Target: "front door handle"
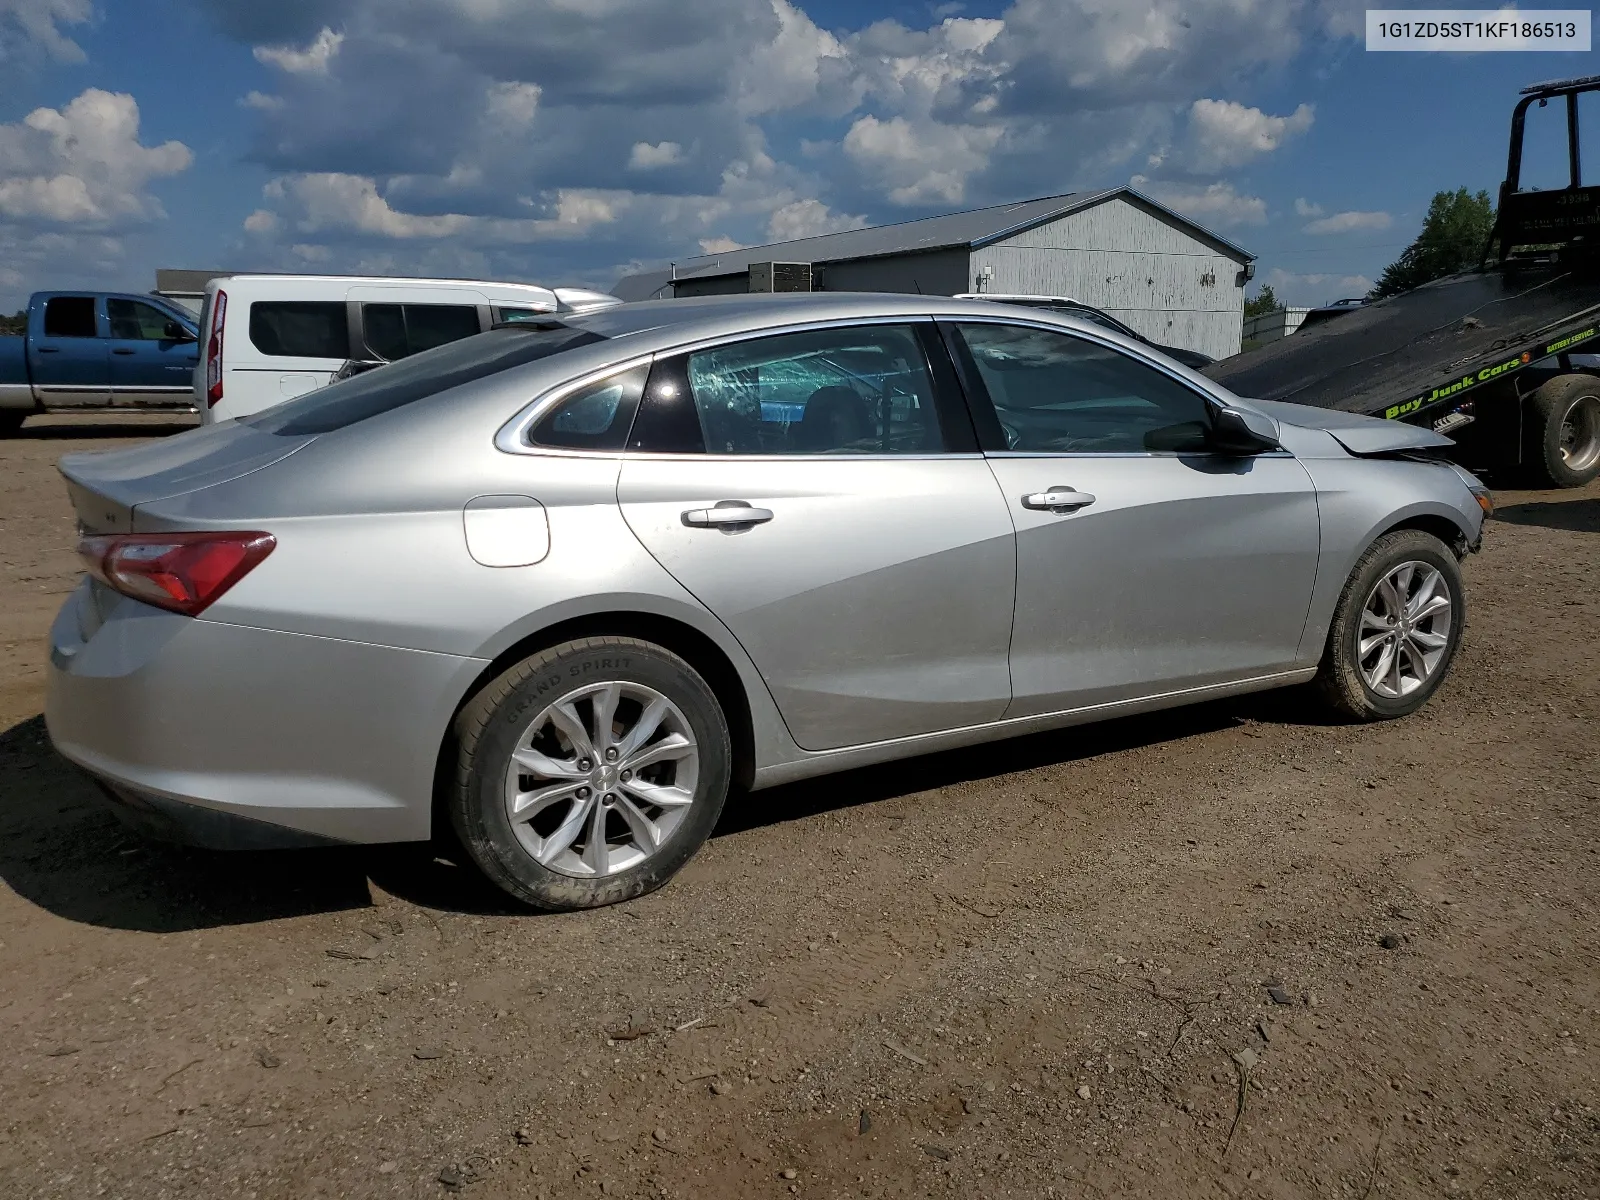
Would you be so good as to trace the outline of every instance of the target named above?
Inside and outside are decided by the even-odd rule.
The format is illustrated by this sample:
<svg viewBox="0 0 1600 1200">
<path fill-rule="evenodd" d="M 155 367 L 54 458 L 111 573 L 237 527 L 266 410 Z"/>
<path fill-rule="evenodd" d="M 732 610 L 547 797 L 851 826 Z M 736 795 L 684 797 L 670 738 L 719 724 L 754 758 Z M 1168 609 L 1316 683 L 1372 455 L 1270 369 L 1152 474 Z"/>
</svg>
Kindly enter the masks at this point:
<svg viewBox="0 0 1600 1200">
<path fill-rule="evenodd" d="M 133 348 L 116 347 L 118 348 L 113 348 L 112 353 L 120 355 L 132 355 L 136 352 Z"/>
<path fill-rule="evenodd" d="M 685 510 L 682 514 L 683 523 L 689 527 L 732 529 L 751 526 L 773 520 L 774 513 L 770 510 L 751 506 L 748 502 L 739 500 L 720 500 L 713 508 Z"/>
<path fill-rule="evenodd" d="M 38 353 L 59 353 L 61 348 L 47 345 L 37 346 L 36 349 Z"/>
<path fill-rule="evenodd" d="M 1096 499 L 1094 495 L 1078 491 L 1067 485 L 1054 485 L 1046 491 L 1024 495 L 1021 499 L 1022 507 L 1033 510 L 1042 510 L 1057 514 L 1071 513 L 1094 503 Z"/>
</svg>

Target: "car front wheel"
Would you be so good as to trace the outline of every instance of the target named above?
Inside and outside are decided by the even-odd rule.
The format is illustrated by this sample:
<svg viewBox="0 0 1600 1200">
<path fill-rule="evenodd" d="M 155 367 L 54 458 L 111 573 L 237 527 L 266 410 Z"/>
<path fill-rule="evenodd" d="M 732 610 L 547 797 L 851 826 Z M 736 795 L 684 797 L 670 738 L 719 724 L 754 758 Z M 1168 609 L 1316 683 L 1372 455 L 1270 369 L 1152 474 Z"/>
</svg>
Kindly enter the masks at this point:
<svg viewBox="0 0 1600 1200">
<path fill-rule="evenodd" d="M 454 725 L 458 751 L 455 780 L 448 799 L 453 826 L 468 854 L 491 880 L 522 902 L 552 911 L 591 908 L 630 899 L 658 888 L 680 869 L 710 835 L 723 807 L 731 774 L 731 741 L 726 721 L 712 689 L 687 661 L 661 647 L 630 638 L 604 637 L 569 641 L 538 652 L 497 677 L 460 711 Z"/>
<path fill-rule="evenodd" d="M 1355 566 L 1336 607 L 1316 685 L 1327 702 L 1341 714 L 1364 722 L 1405 716 L 1419 709 L 1442 683 L 1458 647 L 1465 613 L 1460 567 L 1452 551 L 1436 537 L 1419 530 L 1401 530 L 1383 536 L 1373 543 Z"/>
</svg>

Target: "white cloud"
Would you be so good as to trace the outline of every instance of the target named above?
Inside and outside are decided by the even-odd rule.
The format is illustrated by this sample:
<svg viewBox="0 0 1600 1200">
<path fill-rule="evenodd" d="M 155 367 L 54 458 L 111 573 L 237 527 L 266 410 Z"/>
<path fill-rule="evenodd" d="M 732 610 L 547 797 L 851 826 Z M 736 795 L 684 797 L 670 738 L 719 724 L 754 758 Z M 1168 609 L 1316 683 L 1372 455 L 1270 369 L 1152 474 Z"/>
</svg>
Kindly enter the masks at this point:
<svg viewBox="0 0 1600 1200">
<path fill-rule="evenodd" d="M 1274 116 L 1236 102 L 1202 98 L 1195 101 L 1190 109 L 1189 128 L 1192 144 L 1188 158 L 1194 170 L 1210 173 L 1240 166 L 1254 158 L 1275 151 L 1288 140 L 1305 132 L 1313 125 L 1314 111 L 1311 105 L 1301 104 L 1289 116 Z"/>
<path fill-rule="evenodd" d="M 281 222 L 276 213 L 265 209 L 258 209 L 251 213 L 244 221 L 243 228 L 248 232 L 255 234 L 268 234 L 275 233 L 281 226 Z"/>
<path fill-rule="evenodd" d="M 487 108 L 490 116 L 503 124 L 522 127 L 530 125 L 535 117 L 543 90 L 536 84 L 524 82 L 498 82 L 489 89 Z"/>
<path fill-rule="evenodd" d="M 963 202 L 968 178 L 988 165 L 989 155 L 1004 132 L 997 126 L 945 125 L 929 121 L 915 124 L 900 115 L 885 121 L 869 115 L 854 121 L 842 143 L 846 155 L 867 175 L 888 188 L 888 198 L 897 205 Z"/>
<path fill-rule="evenodd" d="M 1313 234 L 1337 234 L 1349 232 L 1387 229 L 1392 223 L 1391 214 L 1381 211 L 1344 211 L 1312 221 L 1303 228 L 1305 232 Z"/>
<path fill-rule="evenodd" d="M 744 248 L 744 244 L 727 237 L 718 236 L 700 239 L 698 244 L 704 254 L 716 254 L 732 252 Z"/>
<path fill-rule="evenodd" d="M 80 46 L 62 32 L 60 26 L 88 23 L 94 15 L 90 0 L 0 0 L 0 63 L 26 49 L 36 46 L 51 58 L 61 62 L 83 62 L 86 56 Z"/>
<path fill-rule="evenodd" d="M 184 172 L 193 160 L 188 148 L 176 140 L 149 148 L 139 142 L 139 110 L 133 96 L 89 88 L 60 110 L 44 107 L 33 110 L 21 123 L 0 125 L 0 219 L 99 226 L 156 219 L 165 215 L 159 201 L 145 190 L 151 180 Z"/>
<path fill-rule="evenodd" d="M 684 157 L 682 147 L 677 141 L 663 141 L 656 144 L 636 141 L 631 150 L 628 165 L 631 170 L 649 170 L 681 163 Z"/>
<path fill-rule="evenodd" d="M 833 213 L 825 204 L 813 197 L 790 202 L 774 211 L 767 227 L 767 238 L 773 242 L 793 240 L 847 230 L 863 228 L 869 223 L 864 216 Z"/>
<path fill-rule="evenodd" d="M 785 0 L 769 0 L 778 24 L 777 34 L 770 42 L 754 47 L 745 59 L 736 84 L 737 106 L 742 113 L 752 116 L 794 107 L 813 99 L 817 94 L 827 60 L 843 60 L 846 52 L 838 39 L 815 24 L 808 15 Z"/>
<path fill-rule="evenodd" d="M 257 90 L 252 90 L 242 97 L 239 103 L 243 107 L 260 111 L 269 112 L 281 110 L 285 105 L 285 100 L 280 96 L 263 93 Z"/>
<path fill-rule="evenodd" d="M 296 74 L 327 75 L 330 63 L 338 53 L 346 35 L 325 26 L 311 43 L 303 51 L 290 46 L 256 46 L 253 50 L 254 57 L 260 62 L 273 65 L 286 72 Z"/>
<path fill-rule="evenodd" d="M 1257 281 L 1271 287 L 1280 304 L 1318 306 L 1338 299 L 1365 295 L 1373 286 L 1373 281 L 1364 275 L 1328 273 L 1292 273 L 1279 268 L 1273 268 Z"/>
<path fill-rule="evenodd" d="M 1232 184 L 1220 181 L 1205 185 L 1153 180 L 1136 174 L 1130 180 L 1131 186 L 1203 225 L 1222 228 L 1244 225 L 1260 225 L 1266 223 L 1266 204 L 1261 198 L 1239 193 Z"/>
<path fill-rule="evenodd" d="M 1324 215 L 1324 210 L 1321 205 L 1310 202 L 1303 198 L 1297 198 L 1294 203 L 1294 210 L 1297 215 L 1304 218 L 1317 217 Z"/>
<path fill-rule="evenodd" d="M 358 175 L 328 172 L 303 174 L 275 179 L 263 191 L 275 208 L 258 210 L 244 223 L 250 232 L 272 232 L 283 226 L 305 234 L 336 232 L 404 241 L 455 238 L 480 241 L 514 243 L 580 237 L 595 227 L 616 221 L 623 194 L 610 194 L 594 190 L 562 189 L 556 194 L 550 216 L 535 218 L 501 218 L 459 213 L 418 214 L 397 209 L 379 192 L 375 179 Z"/>
</svg>

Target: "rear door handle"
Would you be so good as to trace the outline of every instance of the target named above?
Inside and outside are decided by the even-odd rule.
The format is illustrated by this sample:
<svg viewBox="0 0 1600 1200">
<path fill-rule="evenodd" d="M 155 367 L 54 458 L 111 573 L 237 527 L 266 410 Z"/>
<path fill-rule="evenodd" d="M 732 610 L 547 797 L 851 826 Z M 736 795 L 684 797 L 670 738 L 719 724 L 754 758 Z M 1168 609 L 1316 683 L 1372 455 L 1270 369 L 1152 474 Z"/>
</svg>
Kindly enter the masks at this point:
<svg viewBox="0 0 1600 1200">
<path fill-rule="evenodd" d="M 770 510 L 751 506 L 748 502 L 737 500 L 719 501 L 713 508 L 685 510 L 682 514 L 683 523 L 687 526 L 701 528 L 719 528 L 726 529 L 752 526 L 772 520 L 775 514 Z"/>
<path fill-rule="evenodd" d="M 1024 495 L 1021 499 L 1023 507 L 1032 510 L 1040 510 L 1058 514 L 1071 513 L 1094 503 L 1096 499 L 1094 495 L 1078 491 L 1067 485 L 1054 485 L 1046 491 Z"/>
<path fill-rule="evenodd" d="M 38 353 L 58 353 L 61 349 L 58 347 L 45 345 L 36 347 Z"/>
<path fill-rule="evenodd" d="M 135 349 L 119 347 L 117 348 L 113 348 L 112 353 L 120 355 L 134 355 Z"/>
</svg>

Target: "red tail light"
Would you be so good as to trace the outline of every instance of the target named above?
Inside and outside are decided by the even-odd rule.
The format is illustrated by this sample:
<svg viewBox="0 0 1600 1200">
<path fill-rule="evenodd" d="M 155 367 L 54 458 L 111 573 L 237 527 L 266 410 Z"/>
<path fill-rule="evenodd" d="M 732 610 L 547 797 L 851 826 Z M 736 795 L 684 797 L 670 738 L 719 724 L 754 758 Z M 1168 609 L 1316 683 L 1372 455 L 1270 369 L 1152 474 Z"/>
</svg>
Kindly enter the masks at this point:
<svg viewBox="0 0 1600 1200">
<path fill-rule="evenodd" d="M 222 532 L 89 536 L 80 540 L 79 553 L 89 573 L 116 591 L 149 604 L 192 617 L 200 613 L 264 559 L 276 545 L 274 536 L 263 532 Z"/>
<path fill-rule="evenodd" d="M 206 356 L 207 407 L 213 407 L 223 396 L 223 341 L 227 304 L 227 293 L 219 289 L 214 297 Z"/>
</svg>

